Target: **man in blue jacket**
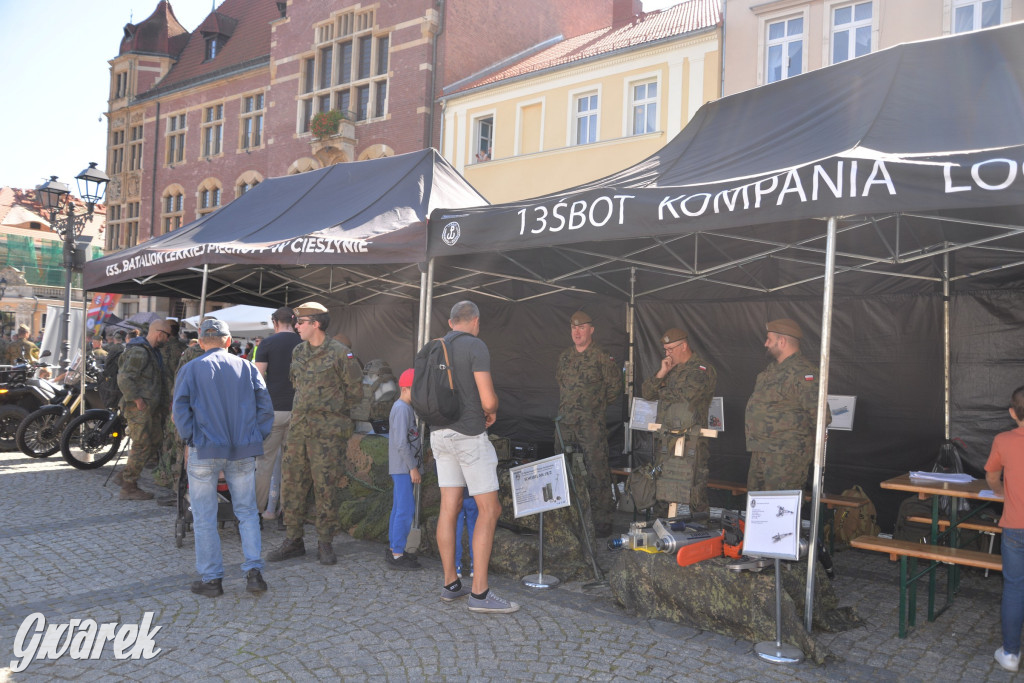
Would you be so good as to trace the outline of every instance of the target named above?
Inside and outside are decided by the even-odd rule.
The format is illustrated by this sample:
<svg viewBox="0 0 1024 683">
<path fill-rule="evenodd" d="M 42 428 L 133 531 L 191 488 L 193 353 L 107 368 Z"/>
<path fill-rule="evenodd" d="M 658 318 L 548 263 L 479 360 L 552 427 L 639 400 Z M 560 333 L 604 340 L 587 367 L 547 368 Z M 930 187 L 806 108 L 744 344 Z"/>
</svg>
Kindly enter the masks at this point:
<svg viewBox="0 0 1024 683">
<path fill-rule="evenodd" d="M 253 364 L 226 352 L 231 343 L 230 330 L 225 322 L 207 318 L 201 323 L 199 342 L 205 354 L 181 367 L 173 398 L 173 417 L 177 431 L 188 447 L 187 468 L 195 540 L 196 566 L 200 579 L 192 583 L 191 592 L 209 597 L 222 595 L 223 562 L 217 524 L 218 499 L 216 490 L 219 473 L 223 471 L 230 493 L 233 510 L 238 522 L 245 560 L 241 566 L 247 577 L 246 591 L 257 593 L 267 591 L 267 585 L 262 576 L 261 540 L 255 493 L 255 458 L 263 453 L 263 441 L 271 432 L 274 416 L 272 403 L 263 378 Z"/>
</svg>

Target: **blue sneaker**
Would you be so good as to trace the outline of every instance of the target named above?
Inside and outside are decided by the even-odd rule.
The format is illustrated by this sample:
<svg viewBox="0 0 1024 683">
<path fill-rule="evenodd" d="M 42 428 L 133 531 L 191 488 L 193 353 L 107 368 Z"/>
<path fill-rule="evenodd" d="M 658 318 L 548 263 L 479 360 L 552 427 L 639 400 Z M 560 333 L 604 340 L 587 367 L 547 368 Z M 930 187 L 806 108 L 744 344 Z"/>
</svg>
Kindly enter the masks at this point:
<svg viewBox="0 0 1024 683">
<path fill-rule="evenodd" d="M 477 599 L 471 595 L 469 599 L 469 610 L 474 612 L 485 613 L 513 613 L 521 609 L 519 604 L 499 597 L 489 589 L 484 599 Z"/>
<path fill-rule="evenodd" d="M 442 586 L 441 597 L 441 601 L 450 602 L 467 595 L 471 594 L 471 587 L 463 584 L 459 589 L 454 591 Z"/>
</svg>

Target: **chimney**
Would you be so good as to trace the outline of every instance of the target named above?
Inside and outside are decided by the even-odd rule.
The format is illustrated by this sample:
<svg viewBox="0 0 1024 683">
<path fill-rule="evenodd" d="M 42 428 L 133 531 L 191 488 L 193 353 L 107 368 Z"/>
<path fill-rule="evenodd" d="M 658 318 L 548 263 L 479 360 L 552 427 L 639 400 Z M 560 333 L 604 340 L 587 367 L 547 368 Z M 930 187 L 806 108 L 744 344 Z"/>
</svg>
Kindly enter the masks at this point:
<svg viewBox="0 0 1024 683">
<path fill-rule="evenodd" d="M 642 4 L 641 0 L 613 0 L 612 17 L 612 28 L 618 28 L 633 22 L 635 17 L 642 13 Z"/>
</svg>

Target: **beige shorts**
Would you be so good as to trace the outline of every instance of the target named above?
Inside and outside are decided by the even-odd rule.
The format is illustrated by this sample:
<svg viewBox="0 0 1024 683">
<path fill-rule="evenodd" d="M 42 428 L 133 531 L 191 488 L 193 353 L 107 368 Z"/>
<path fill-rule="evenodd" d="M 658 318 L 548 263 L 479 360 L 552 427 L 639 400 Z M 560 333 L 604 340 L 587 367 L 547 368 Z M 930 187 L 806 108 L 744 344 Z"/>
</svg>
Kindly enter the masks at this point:
<svg viewBox="0 0 1024 683">
<path fill-rule="evenodd" d="M 467 436 L 450 429 L 438 429 L 431 432 L 430 437 L 433 454 L 436 464 L 439 487 L 468 487 L 469 494 L 473 496 L 498 490 L 497 465 L 497 456 L 486 432 L 473 436 Z"/>
</svg>

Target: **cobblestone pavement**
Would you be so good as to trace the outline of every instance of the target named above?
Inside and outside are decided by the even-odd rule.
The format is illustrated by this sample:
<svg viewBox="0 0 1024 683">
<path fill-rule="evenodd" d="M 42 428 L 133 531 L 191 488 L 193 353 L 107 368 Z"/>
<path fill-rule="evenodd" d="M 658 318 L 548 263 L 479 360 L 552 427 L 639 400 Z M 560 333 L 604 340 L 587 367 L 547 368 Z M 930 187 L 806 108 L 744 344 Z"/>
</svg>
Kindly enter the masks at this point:
<svg viewBox="0 0 1024 683">
<path fill-rule="evenodd" d="M 214 600 L 192 594 L 187 587 L 195 577 L 191 533 L 180 550 L 174 547 L 175 510 L 150 503 L 119 501 L 113 484 L 104 485 L 110 466 L 94 471 L 73 470 L 57 456 L 38 461 L 11 452 L 0 454 L 0 504 L 6 523 L 0 531 L 0 680 L 395 680 L 555 680 L 836 681 L 1009 681 L 991 657 L 999 643 L 998 626 L 1000 578 L 967 573 L 957 603 L 931 624 L 924 617 L 924 600 L 919 600 L 919 625 L 902 641 L 897 638 L 897 566 L 878 556 L 851 551 L 838 554 L 835 586 L 843 605 L 854 605 L 868 626 L 819 638 L 838 656 L 825 664 L 774 665 L 759 660 L 748 642 L 661 621 L 636 618 L 615 605 L 607 589 L 587 590 L 573 582 L 549 591 L 534 591 L 507 577 L 493 577 L 492 588 L 523 605 L 512 615 L 470 614 L 464 602 L 446 604 L 439 601 L 440 563 L 425 557 L 423 572 L 395 572 L 384 569 L 384 546 L 341 536 L 335 543 L 340 562 L 326 567 L 316 562 L 315 535 L 307 534 L 307 556 L 267 566 L 268 593 L 256 598 L 244 591 L 240 544 L 233 528 L 222 531 L 226 568 L 225 595 Z M 28 614 L 42 613 L 50 625 L 77 619 L 137 624 L 151 611 L 158 654 L 150 660 L 116 660 L 109 642 L 97 661 L 71 659 L 67 654 L 53 661 L 33 661 L 22 673 L 11 673 L 16 634 Z M 269 528 L 263 532 L 264 553 L 281 543 L 283 533 Z M 147 473 L 142 484 L 153 490 Z"/>
</svg>

